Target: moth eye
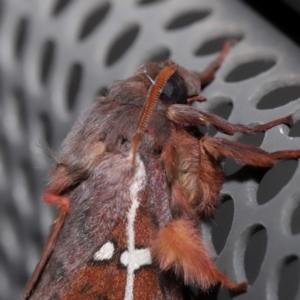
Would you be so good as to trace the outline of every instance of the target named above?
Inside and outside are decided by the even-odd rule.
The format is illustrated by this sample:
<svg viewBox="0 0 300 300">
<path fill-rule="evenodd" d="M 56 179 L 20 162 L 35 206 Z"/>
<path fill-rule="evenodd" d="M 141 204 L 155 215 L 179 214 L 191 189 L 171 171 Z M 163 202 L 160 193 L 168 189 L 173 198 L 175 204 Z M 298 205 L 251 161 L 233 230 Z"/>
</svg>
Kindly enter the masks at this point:
<svg viewBox="0 0 300 300">
<path fill-rule="evenodd" d="M 160 96 L 160 98 L 164 103 L 169 104 L 187 104 L 187 100 L 188 96 L 186 86 L 183 79 L 179 76 L 175 74 L 170 77 L 170 78 L 166 83 Z"/>
</svg>

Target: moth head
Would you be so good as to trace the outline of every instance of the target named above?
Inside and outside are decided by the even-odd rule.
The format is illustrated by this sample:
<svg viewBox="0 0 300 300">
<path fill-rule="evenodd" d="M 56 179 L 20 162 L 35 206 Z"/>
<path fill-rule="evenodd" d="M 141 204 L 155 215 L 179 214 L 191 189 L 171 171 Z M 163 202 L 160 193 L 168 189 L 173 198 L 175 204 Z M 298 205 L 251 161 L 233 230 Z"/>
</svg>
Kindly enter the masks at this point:
<svg viewBox="0 0 300 300">
<path fill-rule="evenodd" d="M 169 75 L 163 82 L 159 97 L 158 97 L 161 101 L 163 103 L 167 105 L 176 104 L 187 104 L 189 103 L 188 99 L 196 96 L 200 94 L 201 83 L 196 73 L 191 72 L 169 60 L 162 63 L 147 63 L 143 65 L 139 68 L 138 72 L 143 74 L 147 79 L 151 85 L 158 85 L 157 79 L 158 75 L 165 69 L 167 69 L 172 65 L 176 66 L 176 71 L 169 71 L 165 72 Z M 169 74 L 168 72 L 173 72 Z"/>
<path fill-rule="evenodd" d="M 132 164 L 134 164 L 138 145 L 141 134 L 145 129 L 156 104 L 160 100 L 164 105 L 181 104 L 188 104 L 188 99 L 197 96 L 200 92 L 200 81 L 194 73 L 189 72 L 172 61 L 167 61 L 162 64 L 148 64 L 142 66 L 141 70 L 150 82 L 151 84 L 146 97 L 146 102 L 140 114 L 135 135 L 132 142 L 133 146 Z"/>
</svg>

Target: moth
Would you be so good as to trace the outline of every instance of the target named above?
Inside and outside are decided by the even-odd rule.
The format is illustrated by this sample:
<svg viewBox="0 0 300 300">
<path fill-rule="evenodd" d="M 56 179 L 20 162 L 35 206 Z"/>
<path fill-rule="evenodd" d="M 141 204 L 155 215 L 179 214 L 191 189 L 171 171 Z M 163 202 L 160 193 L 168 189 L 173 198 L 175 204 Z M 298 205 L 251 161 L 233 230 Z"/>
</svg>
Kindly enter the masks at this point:
<svg viewBox="0 0 300 300">
<path fill-rule="evenodd" d="M 264 131 L 280 124 L 292 125 L 295 121 L 294 114 L 263 124 L 251 125 L 233 124 L 214 114 L 188 105 L 194 101 L 206 101 L 199 89 L 213 80 L 215 73 L 230 50 L 231 43 L 227 42 L 218 56 L 203 72 L 191 72 L 169 60 L 162 63 L 144 63 L 131 78 L 113 83 L 105 96 L 99 98 L 93 106 L 80 117 L 64 141 L 56 164 L 50 172 L 48 186 L 43 195 L 45 203 L 56 204 L 59 209 L 59 214 L 53 225 L 43 254 L 23 294 L 23 299 L 103 299 L 115 300 L 150 299 L 183 299 L 183 286 L 193 284 L 205 291 L 218 283 L 234 291 L 245 290 L 247 283 L 234 283 L 216 268 L 201 237 L 200 226 L 203 219 L 213 215 L 224 178 L 221 162 L 228 157 L 242 164 L 270 169 L 280 159 L 296 159 L 300 157 L 300 150 L 285 150 L 270 153 L 253 146 L 222 138 L 211 137 L 199 134 L 197 127 L 211 124 L 220 132 L 231 135 L 237 132 L 248 134 Z"/>
</svg>

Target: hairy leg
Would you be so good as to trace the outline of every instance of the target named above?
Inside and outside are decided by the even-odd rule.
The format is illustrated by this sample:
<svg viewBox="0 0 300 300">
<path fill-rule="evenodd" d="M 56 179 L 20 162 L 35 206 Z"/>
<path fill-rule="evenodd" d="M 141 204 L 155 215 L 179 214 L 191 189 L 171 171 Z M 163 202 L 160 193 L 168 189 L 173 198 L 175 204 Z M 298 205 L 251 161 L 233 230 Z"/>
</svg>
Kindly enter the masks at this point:
<svg viewBox="0 0 300 300">
<path fill-rule="evenodd" d="M 260 167 L 271 167 L 275 164 L 277 160 L 282 160 L 295 159 L 300 158 L 300 150 L 286 150 L 278 151 L 270 153 L 261 149 L 257 147 L 235 141 L 231 141 L 226 139 L 220 138 L 204 137 L 199 141 L 200 147 L 204 147 L 208 154 L 213 157 L 216 161 L 219 160 L 219 161 L 227 157 L 231 158 L 242 164 L 245 164 Z"/>
<path fill-rule="evenodd" d="M 261 124 L 253 125 L 233 124 L 222 118 L 208 111 L 198 109 L 185 105 L 175 104 L 177 105 L 172 105 L 168 108 L 167 115 L 168 119 L 179 125 L 183 126 L 204 125 L 212 124 L 218 131 L 224 133 L 228 135 L 232 135 L 237 132 L 247 134 L 252 134 L 256 132 L 262 132 L 281 124 L 285 124 L 289 126 L 293 125 L 295 121 L 293 114 L 265 123 Z"/>
<path fill-rule="evenodd" d="M 62 209 L 57 219 L 53 223 L 51 232 L 49 236 L 45 247 L 40 260 L 35 269 L 34 272 L 26 286 L 22 299 L 27 300 L 35 286 L 53 250 L 57 239 L 61 228 L 63 224 L 67 213 Z"/>
<path fill-rule="evenodd" d="M 173 269 L 176 275 L 184 278 L 185 284 L 196 284 L 204 290 L 208 290 L 210 287 L 220 283 L 232 290 L 246 290 L 246 283 L 235 284 L 230 281 L 227 277 L 217 270 L 214 264 L 208 254 L 205 246 L 198 232 L 191 221 L 183 219 L 179 219 L 168 223 L 158 231 L 152 242 L 151 249 L 153 257 L 158 263 L 161 269 L 165 271 Z"/>
<path fill-rule="evenodd" d="M 199 140 L 199 179 L 202 192 L 201 202 L 199 204 L 198 210 L 199 214 L 207 217 L 212 215 L 215 210 L 218 195 L 224 181 L 223 173 L 221 169 L 220 162 L 227 157 L 233 159 L 239 163 L 249 165 L 260 167 L 271 167 L 275 164 L 277 160 L 288 159 L 296 159 L 300 157 L 300 150 L 288 150 L 278 151 L 270 153 L 259 148 L 246 144 L 221 138 L 214 138 L 206 136 Z"/>
</svg>

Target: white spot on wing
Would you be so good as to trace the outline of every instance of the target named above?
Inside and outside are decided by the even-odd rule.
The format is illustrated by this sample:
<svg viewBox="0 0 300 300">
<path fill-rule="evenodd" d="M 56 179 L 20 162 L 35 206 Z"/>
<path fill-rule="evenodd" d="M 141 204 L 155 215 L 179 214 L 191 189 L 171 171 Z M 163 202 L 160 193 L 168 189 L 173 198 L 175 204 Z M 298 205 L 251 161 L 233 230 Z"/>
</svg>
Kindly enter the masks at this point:
<svg viewBox="0 0 300 300">
<path fill-rule="evenodd" d="M 113 243 L 109 241 L 108 241 L 94 254 L 93 259 L 97 261 L 107 260 L 111 259 L 114 253 L 115 248 Z"/>
<path fill-rule="evenodd" d="M 134 252 L 130 255 L 133 255 L 134 256 L 130 258 L 129 256 L 129 252 L 128 251 L 124 251 L 121 255 L 120 260 L 121 264 L 127 267 L 130 260 L 133 264 L 133 267 L 134 271 L 139 269 L 141 267 L 146 265 L 150 265 L 152 263 L 151 254 L 149 248 L 146 248 L 142 249 L 135 249 Z"/>
</svg>

